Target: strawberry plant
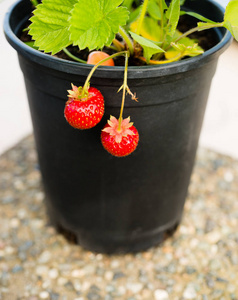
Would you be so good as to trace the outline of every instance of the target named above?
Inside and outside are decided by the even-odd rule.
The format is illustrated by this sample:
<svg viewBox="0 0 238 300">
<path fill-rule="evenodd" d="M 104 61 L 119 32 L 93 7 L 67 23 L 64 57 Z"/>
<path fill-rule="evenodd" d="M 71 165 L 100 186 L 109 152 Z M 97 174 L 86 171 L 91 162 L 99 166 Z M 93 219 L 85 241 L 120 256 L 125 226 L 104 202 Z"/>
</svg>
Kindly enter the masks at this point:
<svg viewBox="0 0 238 300">
<path fill-rule="evenodd" d="M 168 3 L 164 0 L 147 0 L 141 1 L 133 0 L 43 0 L 40 4 L 34 1 L 36 7 L 30 20 L 29 34 L 34 42 L 34 47 L 41 51 L 54 55 L 62 51 L 71 58 L 79 62 L 95 65 L 89 75 L 83 87 L 74 87 L 69 93 L 69 99 L 65 107 L 65 116 L 70 125 L 79 129 L 87 129 L 97 125 L 100 121 L 104 112 L 103 96 L 94 88 L 90 88 L 89 80 L 98 66 L 103 65 L 114 66 L 114 60 L 119 56 L 125 57 L 124 83 L 119 90 L 123 90 L 121 111 L 118 119 L 112 116 L 102 131 L 101 139 L 104 148 L 110 153 L 116 156 L 126 156 L 135 150 L 139 139 L 138 132 L 129 120 L 129 117 L 124 120 L 122 116 L 126 93 L 130 94 L 135 101 L 135 97 L 131 92 L 127 84 L 127 71 L 130 57 L 140 65 L 152 64 L 157 65 L 174 62 L 184 58 L 201 55 L 204 51 L 195 39 L 189 37 L 194 32 L 220 27 L 224 27 L 228 29 L 236 40 L 238 40 L 238 0 L 231 0 L 227 6 L 223 22 L 214 22 L 194 12 L 186 11 L 180 9 L 186 0 L 172 0 Z M 199 20 L 196 26 L 183 33 L 178 30 L 179 19 L 184 14 Z M 86 51 L 87 55 L 86 60 L 80 55 Z M 77 49 L 76 54 L 71 52 L 72 47 Z"/>
<path fill-rule="evenodd" d="M 225 13 L 223 22 L 215 22 L 204 17 L 196 13 L 182 10 L 180 5 L 184 4 L 185 0 L 171 0 L 169 5 L 165 0 L 145 0 L 140 5 L 141 1 L 125 0 L 43 0 L 41 4 L 37 5 L 30 20 L 32 23 L 29 27 L 29 33 L 35 42 L 35 46 L 40 50 L 54 54 L 63 51 L 70 55 L 67 47 L 71 45 L 78 47 L 80 51 L 84 49 L 91 51 L 110 47 L 111 51 L 118 52 L 129 49 L 130 55 L 138 59 L 147 64 L 163 64 L 179 60 L 187 56 L 194 56 L 202 54 L 204 50 L 198 45 L 196 40 L 191 39 L 187 36 L 194 32 L 219 27 L 224 27 L 228 29 L 237 40 L 238 38 L 238 20 L 237 16 L 238 6 L 238 0 L 231 0 L 227 6 Z M 182 34 L 177 28 L 179 20 L 181 15 L 189 15 L 199 20 L 197 26 Z M 78 59 L 71 54 L 71 58 Z M 81 62 L 87 63 L 83 59 Z"/>
</svg>

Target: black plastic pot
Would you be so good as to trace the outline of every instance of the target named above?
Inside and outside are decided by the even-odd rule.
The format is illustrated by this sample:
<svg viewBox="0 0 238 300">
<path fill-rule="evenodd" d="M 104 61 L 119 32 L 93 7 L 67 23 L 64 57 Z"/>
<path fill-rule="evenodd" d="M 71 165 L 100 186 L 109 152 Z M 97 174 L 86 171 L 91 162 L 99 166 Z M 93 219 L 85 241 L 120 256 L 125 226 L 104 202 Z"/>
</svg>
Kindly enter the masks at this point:
<svg viewBox="0 0 238 300">
<path fill-rule="evenodd" d="M 144 250 L 162 241 L 168 234 L 173 232 L 181 219 L 197 147 L 210 86 L 220 54 L 227 48 L 231 40 L 231 35 L 224 29 L 213 30 L 218 40 L 217 45 L 200 56 L 162 66 L 130 67 L 128 75 L 130 88 L 139 98 L 138 104 L 128 98 L 123 117 L 130 116 L 140 134 L 140 140 L 137 150 L 127 158 L 115 158 L 105 151 L 100 142 L 100 132 L 110 115 L 118 117 L 121 103 L 121 94 L 116 93 L 123 80 L 123 67 L 100 67 L 91 81 L 91 85 L 97 87 L 104 95 L 106 104 L 105 115 L 101 123 L 93 129 L 82 131 L 76 130 L 69 126 L 64 117 L 64 106 L 67 99 L 67 90 L 71 88 L 71 83 L 82 85 L 91 68 L 90 66 L 59 59 L 34 50 L 27 46 L 18 39 L 17 35 L 30 14 L 31 9 L 30 0 L 23 0 L 15 4 L 6 16 L 4 26 L 6 36 L 9 42 L 18 52 L 20 65 L 24 75 L 34 129 L 35 138 L 46 196 L 46 203 L 51 221 L 59 228 L 74 235 L 78 243 L 91 250 L 108 253 L 138 251 Z M 223 17 L 223 8 L 211 1 L 187 1 L 186 4 L 188 8 L 196 11 L 213 20 L 221 21 Z"/>
</svg>

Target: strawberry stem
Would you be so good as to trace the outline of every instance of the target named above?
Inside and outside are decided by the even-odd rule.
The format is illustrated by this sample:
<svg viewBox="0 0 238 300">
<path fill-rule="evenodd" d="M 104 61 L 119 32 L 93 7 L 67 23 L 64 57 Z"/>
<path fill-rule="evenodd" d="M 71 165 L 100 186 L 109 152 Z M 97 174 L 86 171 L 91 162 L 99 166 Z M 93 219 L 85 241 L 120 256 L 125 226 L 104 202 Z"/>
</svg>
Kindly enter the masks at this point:
<svg viewBox="0 0 238 300">
<path fill-rule="evenodd" d="M 131 55 L 133 55 L 134 51 L 134 46 L 133 42 L 130 37 L 122 27 L 120 25 L 119 29 L 119 33 L 123 38 L 127 45 Z"/>
<path fill-rule="evenodd" d="M 88 89 L 90 85 L 89 83 L 92 76 L 98 67 L 103 63 L 108 60 L 116 57 L 119 56 L 127 54 L 128 56 L 128 51 L 121 51 L 109 56 L 110 57 L 107 57 L 98 62 L 91 70 L 84 84 L 82 92 L 82 98 L 86 97 L 87 99 L 87 95 Z"/>
<path fill-rule="evenodd" d="M 75 56 L 69 51 L 65 48 L 63 48 L 63 52 L 68 56 L 74 60 L 78 62 L 80 62 L 86 64 L 87 62 L 86 61 L 79 58 Z"/>
<path fill-rule="evenodd" d="M 112 42 L 115 47 L 117 51 L 123 51 L 125 47 L 124 48 L 123 44 L 116 39 L 115 38 Z"/>
<path fill-rule="evenodd" d="M 126 92 L 128 88 L 127 82 L 128 66 L 128 62 L 129 54 L 130 53 L 126 52 L 125 57 L 125 63 L 124 76 L 123 89 L 122 101 L 120 113 L 118 127 L 118 131 L 122 130 L 121 129 L 121 125 L 123 118 L 123 113 L 125 101 Z"/>
<path fill-rule="evenodd" d="M 140 35 L 141 27 L 142 29 L 142 24 L 144 20 L 145 14 L 146 14 L 149 1 L 150 0 L 144 0 L 142 7 L 141 12 L 139 19 L 138 25 L 136 30 L 136 34 Z"/>
</svg>

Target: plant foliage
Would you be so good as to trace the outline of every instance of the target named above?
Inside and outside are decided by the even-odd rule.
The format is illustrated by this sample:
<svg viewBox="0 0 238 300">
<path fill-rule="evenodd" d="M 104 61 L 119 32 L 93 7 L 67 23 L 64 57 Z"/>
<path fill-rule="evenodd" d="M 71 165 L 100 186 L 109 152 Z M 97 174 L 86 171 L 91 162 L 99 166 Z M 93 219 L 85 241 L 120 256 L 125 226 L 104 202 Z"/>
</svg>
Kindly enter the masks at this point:
<svg viewBox="0 0 238 300">
<path fill-rule="evenodd" d="M 145 0 L 142 3 L 138 0 L 44 0 L 37 5 L 30 20 L 29 33 L 35 42 L 34 46 L 40 50 L 49 53 L 55 54 L 71 45 L 76 46 L 81 50 L 86 49 L 89 51 L 106 47 L 110 47 L 115 51 L 119 51 L 130 49 L 130 54 L 143 61 L 148 64 L 153 63 L 159 64 L 178 60 L 186 56 L 193 56 L 203 54 L 203 49 L 197 45 L 197 41 L 189 38 L 191 33 L 216 27 L 225 27 L 230 31 L 234 38 L 238 40 L 238 0 L 231 0 L 227 6 L 225 13 L 223 22 L 215 22 L 204 17 L 194 12 L 184 11 L 180 9 L 186 0 L 171 0 L 169 4 L 162 0 Z M 177 28 L 180 16 L 186 14 L 195 18 L 199 21 L 196 27 L 183 34 L 179 32 Z"/>
</svg>

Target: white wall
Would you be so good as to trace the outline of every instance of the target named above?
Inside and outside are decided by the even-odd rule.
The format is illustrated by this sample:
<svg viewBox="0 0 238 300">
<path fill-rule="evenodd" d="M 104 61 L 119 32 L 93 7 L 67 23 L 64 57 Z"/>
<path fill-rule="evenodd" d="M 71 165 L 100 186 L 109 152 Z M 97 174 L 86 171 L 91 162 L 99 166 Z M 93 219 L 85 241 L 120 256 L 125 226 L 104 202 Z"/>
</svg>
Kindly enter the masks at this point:
<svg viewBox="0 0 238 300">
<path fill-rule="evenodd" d="M 225 7 L 229 2 L 229 0 L 216 0 L 216 2 Z"/>
<path fill-rule="evenodd" d="M 17 56 L 15 51 L 8 43 L 5 38 L 2 27 L 4 16 L 7 10 L 16 0 L 7 0 L 0 3 L 0 21 L 1 25 L 0 36 L 0 64 L 1 68 L 0 77 L 0 153 L 12 146 L 22 138 L 30 133 L 32 129 L 25 92 L 22 74 L 18 65 Z"/>
</svg>

